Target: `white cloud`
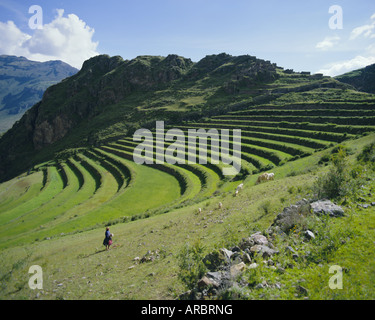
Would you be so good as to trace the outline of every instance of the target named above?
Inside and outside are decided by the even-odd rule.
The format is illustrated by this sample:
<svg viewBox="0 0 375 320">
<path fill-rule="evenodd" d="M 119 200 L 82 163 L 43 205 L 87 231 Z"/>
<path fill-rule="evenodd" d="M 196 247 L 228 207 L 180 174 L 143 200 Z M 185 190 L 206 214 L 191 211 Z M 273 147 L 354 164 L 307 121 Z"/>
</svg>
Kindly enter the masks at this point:
<svg viewBox="0 0 375 320">
<path fill-rule="evenodd" d="M 9 21 L 6 23 L 0 22 L 0 50 L 2 54 L 17 55 L 17 54 L 21 55 L 27 52 L 22 46 L 23 43 L 31 38 L 31 36 L 27 35 L 17 28 L 13 21 Z"/>
<path fill-rule="evenodd" d="M 357 38 L 362 35 L 366 38 L 371 37 L 373 37 L 373 33 L 372 35 L 373 30 L 375 27 L 375 21 L 374 23 L 370 25 L 366 25 L 358 27 L 352 30 L 350 37 L 350 40 L 353 40 Z"/>
<path fill-rule="evenodd" d="M 374 13 L 371 17 L 371 20 L 374 20 L 369 24 L 368 24 L 354 28 L 351 33 L 349 39 L 352 40 L 353 40 L 361 36 L 362 36 L 365 38 L 375 38 L 375 33 L 373 32 L 375 28 L 375 15 Z"/>
<path fill-rule="evenodd" d="M 338 36 L 334 36 L 332 37 L 326 37 L 323 41 L 319 42 L 316 46 L 316 48 L 322 50 L 326 50 L 331 48 L 334 46 L 339 43 L 340 37 Z"/>
<path fill-rule="evenodd" d="M 323 73 L 324 75 L 331 76 L 335 76 L 343 74 L 350 71 L 366 67 L 367 66 L 375 63 L 375 56 L 368 56 L 366 57 L 359 55 L 354 58 L 346 61 L 337 62 L 332 64 L 328 66 L 324 69 L 317 71 L 317 73 Z"/>
<path fill-rule="evenodd" d="M 75 14 L 70 14 L 66 17 L 63 16 L 64 10 L 57 10 L 57 15 L 51 23 L 43 25 L 43 29 L 34 30 L 33 36 L 22 32 L 11 20 L 6 23 L 0 22 L 0 53 L 11 55 L 21 55 L 31 60 L 41 61 L 56 60 L 61 60 L 77 68 L 81 68 L 83 62 L 91 57 L 98 55 L 97 49 L 98 43 L 92 40 L 95 31 L 91 28 Z"/>
<path fill-rule="evenodd" d="M 316 72 L 319 73 L 330 76 L 335 76 L 343 74 L 347 72 L 362 68 L 375 63 L 375 45 L 371 39 L 375 37 L 375 13 L 371 17 L 371 23 L 354 28 L 351 32 L 348 38 L 345 39 L 341 45 L 348 48 L 352 48 L 357 52 L 353 58 L 346 60 L 339 60 L 325 66 Z M 338 37 L 326 37 L 324 40 L 316 45 L 316 49 L 328 49 L 335 45 L 338 41 Z M 357 46 L 353 46 L 353 40 L 357 39 L 361 38 L 363 41 L 356 42 Z"/>
</svg>

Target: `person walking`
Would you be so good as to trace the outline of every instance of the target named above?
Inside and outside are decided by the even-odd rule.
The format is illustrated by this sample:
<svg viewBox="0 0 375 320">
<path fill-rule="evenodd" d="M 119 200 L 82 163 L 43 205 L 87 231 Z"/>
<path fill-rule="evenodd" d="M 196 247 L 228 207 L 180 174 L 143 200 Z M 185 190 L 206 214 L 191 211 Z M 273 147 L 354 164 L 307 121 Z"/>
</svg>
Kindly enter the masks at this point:
<svg viewBox="0 0 375 320">
<path fill-rule="evenodd" d="M 112 239 L 111 234 L 109 228 L 110 227 L 106 227 L 105 236 L 105 240 L 104 238 L 103 244 L 106 248 L 106 250 L 109 250 L 110 246 L 112 243 Z"/>
</svg>

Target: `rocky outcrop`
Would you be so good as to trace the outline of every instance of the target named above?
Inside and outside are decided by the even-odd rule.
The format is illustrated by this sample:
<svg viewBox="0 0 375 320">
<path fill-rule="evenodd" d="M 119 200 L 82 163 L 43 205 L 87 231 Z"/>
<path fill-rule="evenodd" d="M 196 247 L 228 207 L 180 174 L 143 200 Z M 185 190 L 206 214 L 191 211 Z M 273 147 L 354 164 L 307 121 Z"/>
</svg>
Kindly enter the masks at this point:
<svg viewBox="0 0 375 320">
<path fill-rule="evenodd" d="M 234 286 L 242 286 L 237 282 L 242 273 L 248 270 L 258 268 L 259 258 L 264 264 L 266 268 L 272 268 L 280 274 L 285 273 L 285 269 L 279 264 L 272 259 L 275 255 L 284 254 L 297 262 L 302 258 L 296 249 L 289 245 L 285 246 L 282 250 L 282 252 L 271 243 L 280 232 L 284 238 L 287 234 L 284 232 L 289 232 L 292 223 L 298 223 L 297 217 L 306 216 L 312 214 L 319 215 L 326 214 L 332 217 L 338 217 L 343 215 L 342 208 L 327 200 L 311 201 L 313 200 L 302 199 L 295 204 L 284 208 L 282 212 L 278 214 L 271 226 L 262 233 L 258 232 L 244 238 L 234 247 L 230 249 L 222 248 L 209 253 L 203 260 L 203 262 L 209 271 L 198 281 L 196 287 L 180 295 L 179 300 L 214 299 L 222 292 L 229 289 Z M 263 282 L 254 284 L 254 289 L 259 289 L 273 287 L 280 289 L 281 285 L 278 283 L 270 284 L 267 280 L 263 280 Z M 315 234 L 310 230 L 305 230 L 303 234 L 304 242 L 308 242 L 315 239 Z M 297 286 L 296 291 L 298 296 L 307 296 L 308 292 L 303 286 Z M 249 282 L 242 285 L 248 286 Z"/>
<path fill-rule="evenodd" d="M 209 253 L 203 260 L 204 263 L 209 271 L 197 282 L 196 288 L 183 294 L 178 298 L 184 300 L 204 299 L 207 297 L 216 295 L 219 291 L 228 289 L 234 284 L 238 276 L 239 276 L 246 270 L 256 268 L 257 264 L 252 262 L 255 256 L 260 256 L 265 260 L 280 252 L 272 244 L 268 238 L 259 232 L 257 232 L 246 238 L 243 238 L 238 245 L 230 249 L 222 248 Z"/>
<path fill-rule="evenodd" d="M 40 150 L 45 146 L 52 144 L 57 141 L 63 138 L 69 131 L 73 125 L 73 121 L 66 115 L 62 114 L 57 116 L 53 119 L 51 121 L 45 120 L 41 124 L 36 124 L 33 136 L 33 142 L 36 150 Z"/>
<path fill-rule="evenodd" d="M 343 209 L 339 206 L 335 205 L 335 204 L 328 200 L 321 200 L 311 203 L 311 206 L 310 204 L 313 213 L 317 215 L 329 215 L 335 217 L 342 216 L 345 214 L 344 213 Z"/>
</svg>

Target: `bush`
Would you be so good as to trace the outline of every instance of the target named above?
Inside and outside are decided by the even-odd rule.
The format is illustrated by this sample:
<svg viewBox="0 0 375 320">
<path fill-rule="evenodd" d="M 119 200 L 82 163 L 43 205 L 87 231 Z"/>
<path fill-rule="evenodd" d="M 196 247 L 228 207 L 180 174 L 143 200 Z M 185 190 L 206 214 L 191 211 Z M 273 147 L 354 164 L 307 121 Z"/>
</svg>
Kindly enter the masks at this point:
<svg viewBox="0 0 375 320">
<path fill-rule="evenodd" d="M 268 215 L 271 211 L 271 201 L 269 200 L 264 200 L 266 201 L 262 202 L 258 208 L 263 213 L 265 214 L 263 215 Z"/>
<path fill-rule="evenodd" d="M 178 276 L 181 281 L 190 289 L 194 288 L 198 280 L 201 279 L 207 270 L 205 264 L 203 263 L 204 253 L 204 247 L 198 239 L 193 245 L 186 243 L 178 255 L 179 265 L 180 270 Z"/>
<path fill-rule="evenodd" d="M 367 163 L 371 164 L 374 169 L 375 167 L 374 168 L 375 158 L 375 143 L 371 143 L 371 144 L 364 147 L 361 153 L 357 156 L 357 160 L 362 163 Z"/>
<path fill-rule="evenodd" d="M 319 161 L 318 164 L 323 164 L 327 163 L 331 160 L 331 156 L 329 155 L 323 155 Z"/>
<path fill-rule="evenodd" d="M 317 181 L 313 184 L 313 190 L 319 199 L 324 198 L 335 199 L 339 198 L 344 197 L 349 193 L 346 183 L 349 179 L 348 178 L 348 173 L 347 156 L 346 152 L 344 148 L 338 148 L 337 153 L 333 153 L 332 156 L 333 167 L 331 169 L 326 175 L 319 177 Z"/>
</svg>

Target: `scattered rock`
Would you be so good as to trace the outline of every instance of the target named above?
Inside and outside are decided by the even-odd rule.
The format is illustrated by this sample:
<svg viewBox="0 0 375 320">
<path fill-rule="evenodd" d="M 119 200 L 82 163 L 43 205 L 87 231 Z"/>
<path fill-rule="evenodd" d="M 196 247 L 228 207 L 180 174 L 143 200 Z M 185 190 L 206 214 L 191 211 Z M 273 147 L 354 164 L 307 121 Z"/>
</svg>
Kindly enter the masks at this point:
<svg viewBox="0 0 375 320">
<path fill-rule="evenodd" d="M 254 242 L 255 244 L 260 245 L 268 245 L 268 239 L 259 232 L 259 233 L 251 235 L 251 237 L 250 237 Z"/>
<path fill-rule="evenodd" d="M 241 263 L 231 266 L 230 270 L 230 274 L 232 278 L 234 278 L 240 274 L 241 272 L 245 270 L 246 266 L 244 262 L 241 262 Z"/>
<path fill-rule="evenodd" d="M 293 260 L 297 261 L 299 259 L 299 255 L 297 254 L 293 254 L 292 256 Z"/>
<path fill-rule="evenodd" d="M 255 245 L 254 240 L 250 237 L 248 238 L 243 238 L 240 243 L 239 246 L 239 247 L 241 250 L 250 249 L 251 247 Z"/>
<path fill-rule="evenodd" d="M 256 245 L 250 248 L 250 252 L 253 254 L 257 253 L 257 254 L 262 256 L 264 258 L 270 257 L 279 252 L 275 250 L 268 247 L 264 245 Z"/>
<path fill-rule="evenodd" d="M 214 251 L 208 254 L 203 260 L 203 262 L 210 271 L 214 271 L 218 269 L 219 267 L 230 263 L 230 258 L 233 254 L 233 252 L 224 248 L 217 251 Z"/>
<path fill-rule="evenodd" d="M 199 283 L 197 284 L 199 289 L 203 289 L 212 287 L 217 288 L 219 287 L 219 284 L 215 281 L 214 280 L 207 277 L 208 276 L 203 276 L 203 278 L 197 282 Z"/>
<path fill-rule="evenodd" d="M 287 253 L 296 254 L 296 252 L 291 246 L 287 246 L 285 249 L 285 250 Z"/>
<path fill-rule="evenodd" d="M 258 267 L 258 264 L 257 263 L 253 263 L 249 265 L 248 268 L 249 269 L 254 269 Z"/>
<path fill-rule="evenodd" d="M 302 286 L 298 285 L 296 288 L 298 295 L 307 296 L 308 294 L 308 290 Z"/>
<path fill-rule="evenodd" d="M 368 204 L 360 204 L 359 206 L 365 209 L 367 209 L 372 205 Z"/>
<path fill-rule="evenodd" d="M 224 277 L 224 273 L 222 272 L 207 272 L 206 276 L 211 279 L 215 281 L 216 283 L 221 284 L 221 281 L 222 283 Z"/>
<path fill-rule="evenodd" d="M 320 200 L 310 204 L 312 209 L 313 213 L 319 216 L 320 215 L 327 215 L 327 214 L 333 217 L 337 217 L 344 216 L 344 212 L 343 209 L 335 204 L 328 200 Z"/>
<path fill-rule="evenodd" d="M 247 264 L 251 263 L 252 262 L 251 258 L 249 254 L 245 252 L 242 257 L 243 262 Z"/>
<path fill-rule="evenodd" d="M 235 252 L 231 257 L 232 264 L 237 264 L 241 262 L 243 262 L 242 256 L 240 252 Z"/>
<path fill-rule="evenodd" d="M 274 266 L 274 261 L 270 259 L 270 260 L 267 261 L 267 265 L 270 266 Z"/>
<path fill-rule="evenodd" d="M 241 251 L 240 247 L 236 246 L 232 248 L 231 251 L 234 252 L 240 252 Z"/>
<path fill-rule="evenodd" d="M 309 230 L 306 230 L 304 234 L 306 239 L 311 240 L 311 239 L 315 239 L 315 236 L 313 232 Z"/>
</svg>

